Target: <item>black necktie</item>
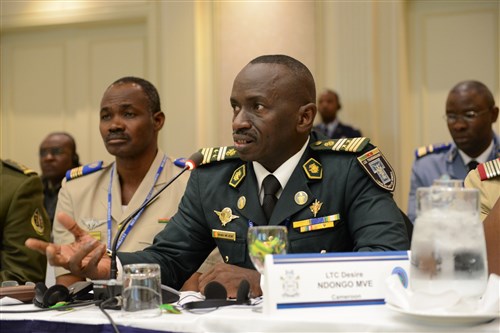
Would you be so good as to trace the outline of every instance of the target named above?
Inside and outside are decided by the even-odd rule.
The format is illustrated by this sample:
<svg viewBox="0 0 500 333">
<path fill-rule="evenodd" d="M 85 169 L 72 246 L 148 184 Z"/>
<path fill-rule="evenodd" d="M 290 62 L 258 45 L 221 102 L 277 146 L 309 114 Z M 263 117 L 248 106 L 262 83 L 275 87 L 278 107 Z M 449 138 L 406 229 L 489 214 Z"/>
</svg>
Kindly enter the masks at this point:
<svg viewBox="0 0 500 333">
<path fill-rule="evenodd" d="M 477 161 L 473 160 L 472 160 L 467 164 L 469 171 L 469 172 L 475 169 L 477 168 L 475 167 L 477 167 L 479 163 Z"/>
<path fill-rule="evenodd" d="M 264 197 L 262 206 L 268 223 L 278 198 L 277 200 L 276 194 L 281 187 L 279 182 L 274 175 L 270 174 L 263 181 Z"/>
</svg>

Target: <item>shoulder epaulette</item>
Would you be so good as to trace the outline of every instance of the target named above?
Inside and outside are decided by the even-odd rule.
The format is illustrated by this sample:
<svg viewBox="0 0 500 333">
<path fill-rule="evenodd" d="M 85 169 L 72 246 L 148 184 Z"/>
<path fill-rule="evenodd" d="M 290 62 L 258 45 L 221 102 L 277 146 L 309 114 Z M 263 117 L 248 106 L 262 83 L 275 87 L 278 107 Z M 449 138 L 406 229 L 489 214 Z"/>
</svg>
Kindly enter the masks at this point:
<svg viewBox="0 0 500 333">
<path fill-rule="evenodd" d="M 87 175 L 100 170 L 103 168 L 103 161 L 98 161 L 89 164 L 71 169 L 66 172 L 66 176 L 65 177 L 67 181 L 69 181 L 78 178 L 82 176 Z"/>
<path fill-rule="evenodd" d="M 358 137 L 354 138 L 348 138 L 334 139 L 322 140 L 314 142 L 310 145 L 311 149 L 316 150 L 322 150 L 342 152 L 359 152 L 363 150 L 368 143 L 369 143 L 370 139 L 365 137 Z"/>
<path fill-rule="evenodd" d="M 15 170 L 23 173 L 28 176 L 37 175 L 37 173 L 33 170 L 24 165 L 12 160 L 8 159 L 4 160 L 3 159 L 4 164 Z"/>
<path fill-rule="evenodd" d="M 494 178 L 500 176 L 500 158 L 497 158 L 497 159 L 486 162 L 478 165 L 477 168 L 479 174 L 482 181 Z"/>
<path fill-rule="evenodd" d="M 417 159 L 422 157 L 431 153 L 440 152 L 446 150 L 447 150 L 451 147 L 451 143 L 442 143 L 438 144 L 433 144 L 425 146 L 420 147 L 415 150 L 415 156 Z"/>
<path fill-rule="evenodd" d="M 203 155 L 203 159 L 200 165 L 208 164 L 214 162 L 227 160 L 239 158 L 239 156 L 234 146 L 226 146 L 222 147 L 203 148 L 198 151 Z"/>
</svg>

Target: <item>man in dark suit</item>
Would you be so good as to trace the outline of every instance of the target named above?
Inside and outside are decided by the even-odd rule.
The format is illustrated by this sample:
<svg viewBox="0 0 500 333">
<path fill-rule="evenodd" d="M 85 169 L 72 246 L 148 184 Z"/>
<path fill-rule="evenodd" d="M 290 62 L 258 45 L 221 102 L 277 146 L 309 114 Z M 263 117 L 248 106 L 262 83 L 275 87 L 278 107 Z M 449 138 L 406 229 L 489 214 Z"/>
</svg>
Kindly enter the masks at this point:
<svg viewBox="0 0 500 333">
<path fill-rule="evenodd" d="M 203 149 L 203 165 L 192 172 L 178 211 L 164 230 L 155 237 L 154 244 L 143 251 L 131 253 L 117 253 L 121 263 L 152 262 L 161 264 L 162 282 L 178 288 L 194 272 L 214 247 L 218 247 L 224 261 L 200 277 L 198 290 L 203 290 L 207 283 L 216 280 L 225 286 L 230 297 L 235 297 L 241 279 L 250 281 L 252 296 L 261 295 L 260 276 L 249 259 L 246 240 L 248 228 L 253 225 L 285 225 L 288 229 L 289 253 L 361 251 L 408 250 L 409 242 L 402 215 L 392 197 L 395 181 L 394 172 L 379 150 L 370 144 L 366 138 L 332 140 L 311 132 L 316 113 L 314 80 L 309 70 L 299 61 L 283 54 L 257 57 L 243 68 L 234 81 L 230 102 L 233 110 L 233 136 L 234 146 Z M 76 274 L 98 279 L 109 277 L 109 259 L 104 254 L 104 248 L 97 245 L 83 246 L 90 238 L 69 218 L 59 220 L 75 234 L 78 243 L 63 246 L 29 241 L 29 246 L 47 252 L 51 263 L 68 267 Z M 277 201 L 275 208 L 266 214 L 261 206 L 264 199 L 264 184 L 269 175 L 273 176 L 278 189 L 273 195 Z M 83 257 L 90 263 L 84 264 Z"/>
<path fill-rule="evenodd" d="M 318 99 L 318 110 L 323 123 L 314 126 L 314 130 L 325 135 L 330 138 L 334 139 L 343 138 L 361 137 L 362 135 L 360 131 L 348 125 L 342 124 L 338 119 L 337 114 L 341 107 L 340 98 L 336 92 L 328 89 L 321 94 Z"/>
</svg>

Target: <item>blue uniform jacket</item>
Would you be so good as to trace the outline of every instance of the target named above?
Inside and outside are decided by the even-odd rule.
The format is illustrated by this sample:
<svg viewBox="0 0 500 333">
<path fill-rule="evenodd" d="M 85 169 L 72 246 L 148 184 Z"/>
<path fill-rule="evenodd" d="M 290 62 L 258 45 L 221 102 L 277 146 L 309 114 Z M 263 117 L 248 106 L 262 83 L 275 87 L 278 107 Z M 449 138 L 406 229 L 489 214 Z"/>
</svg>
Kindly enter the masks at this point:
<svg viewBox="0 0 500 333">
<path fill-rule="evenodd" d="M 424 148 L 429 152 L 420 157 L 416 157 L 412 167 L 411 181 L 411 185 L 408 202 L 408 210 L 407 215 L 413 223 L 416 218 L 416 190 L 420 187 L 430 187 L 436 179 L 459 179 L 464 180 L 468 173 L 468 169 L 459 153 L 457 146 L 453 143 L 449 144 L 433 145 Z M 494 146 L 488 160 L 492 160 L 500 156 L 500 139 L 494 134 Z"/>
</svg>

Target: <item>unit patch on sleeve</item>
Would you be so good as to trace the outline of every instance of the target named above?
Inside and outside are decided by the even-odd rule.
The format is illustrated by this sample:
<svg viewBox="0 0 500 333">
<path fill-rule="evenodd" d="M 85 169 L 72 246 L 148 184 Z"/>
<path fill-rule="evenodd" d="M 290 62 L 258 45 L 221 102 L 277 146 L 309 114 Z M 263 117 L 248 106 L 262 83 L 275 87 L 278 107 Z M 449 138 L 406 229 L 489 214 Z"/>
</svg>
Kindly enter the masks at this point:
<svg viewBox="0 0 500 333">
<path fill-rule="evenodd" d="M 368 174 L 375 182 L 379 186 L 384 189 L 392 192 L 395 189 L 396 181 L 395 173 L 389 163 L 385 158 L 378 148 L 375 148 L 357 158 L 359 162 L 364 169 Z"/>
</svg>

